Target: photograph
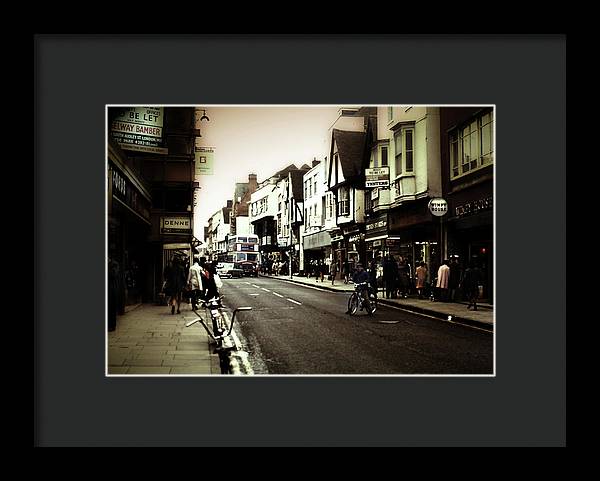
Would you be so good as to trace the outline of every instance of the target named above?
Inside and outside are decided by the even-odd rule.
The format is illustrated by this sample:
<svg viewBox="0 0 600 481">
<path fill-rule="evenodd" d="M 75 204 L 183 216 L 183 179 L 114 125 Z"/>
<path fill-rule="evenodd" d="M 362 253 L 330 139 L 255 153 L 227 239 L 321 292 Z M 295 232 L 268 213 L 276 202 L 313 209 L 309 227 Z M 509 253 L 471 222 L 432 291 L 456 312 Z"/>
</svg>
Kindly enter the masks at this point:
<svg viewBox="0 0 600 481">
<path fill-rule="evenodd" d="M 391 105 L 333 104 L 157 104 L 105 104 L 105 214 L 105 377 L 241 376 L 440 376 L 496 377 L 495 186 L 496 105 L 492 104 Z"/>
</svg>

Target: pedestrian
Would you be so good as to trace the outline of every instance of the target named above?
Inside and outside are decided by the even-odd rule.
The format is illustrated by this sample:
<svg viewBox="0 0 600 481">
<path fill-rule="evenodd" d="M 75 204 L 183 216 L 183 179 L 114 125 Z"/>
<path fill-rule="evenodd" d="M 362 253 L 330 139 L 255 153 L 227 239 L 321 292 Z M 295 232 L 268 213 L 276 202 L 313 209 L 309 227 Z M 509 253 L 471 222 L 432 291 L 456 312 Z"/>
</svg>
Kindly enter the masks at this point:
<svg viewBox="0 0 600 481">
<path fill-rule="evenodd" d="M 449 293 L 449 302 L 456 302 L 457 292 L 459 287 L 461 276 L 461 271 L 460 266 L 455 257 L 450 263 L 450 270 L 448 283 Z"/>
<path fill-rule="evenodd" d="M 388 255 L 384 261 L 383 272 L 385 295 L 386 299 L 395 298 L 395 291 L 397 272 L 397 266 L 393 257 L 394 256 Z"/>
<path fill-rule="evenodd" d="M 376 295 L 378 290 L 377 279 L 377 264 L 375 260 L 374 260 L 370 262 L 369 277 L 369 282 L 372 292 Z"/>
<path fill-rule="evenodd" d="M 165 287 L 165 292 L 169 297 L 168 305 L 171 305 L 171 314 L 175 314 L 175 308 L 177 308 L 177 313 L 180 314 L 180 306 L 182 298 L 182 291 L 186 284 L 186 279 L 183 267 L 180 260 L 175 256 L 170 264 L 165 269 L 164 277 L 166 282 Z"/>
<path fill-rule="evenodd" d="M 477 300 L 479 296 L 479 289 L 483 282 L 483 276 L 481 271 L 473 259 L 469 264 L 469 267 L 465 270 L 462 282 L 462 289 L 468 301 L 468 311 L 473 305 L 473 310 L 477 311 Z"/>
<path fill-rule="evenodd" d="M 400 298 L 407 298 L 409 291 L 409 266 L 403 256 L 400 256 L 398 262 L 398 278 L 398 293 Z"/>
<path fill-rule="evenodd" d="M 448 298 L 448 286 L 450 271 L 449 263 L 448 259 L 445 259 L 440 267 L 439 267 L 437 275 L 436 288 L 438 287 L 440 300 L 443 302 L 447 302 Z"/>
<path fill-rule="evenodd" d="M 331 262 L 330 269 L 330 273 L 332 284 L 333 287 L 334 283 L 334 282 L 337 275 L 337 263 L 335 260 Z"/>
<path fill-rule="evenodd" d="M 200 260 L 196 257 L 194 257 L 193 263 L 189 270 L 187 279 L 188 287 L 190 291 L 192 308 L 194 310 L 196 310 L 198 306 L 198 301 L 201 296 L 203 289 L 203 285 L 202 280 L 203 270 L 200 264 Z"/>
<path fill-rule="evenodd" d="M 427 277 L 428 271 L 427 266 L 425 262 L 420 262 L 416 270 L 416 287 L 418 294 L 418 299 L 423 299 L 423 292 L 425 288 L 426 284 Z"/>
<path fill-rule="evenodd" d="M 321 261 L 320 266 L 319 272 L 320 276 L 320 279 L 322 283 L 324 282 L 324 278 L 326 270 L 328 273 L 329 269 L 327 265 L 324 261 Z"/>
<path fill-rule="evenodd" d="M 344 284 L 348 284 L 349 280 L 350 269 L 348 260 L 346 259 L 345 258 L 343 266 Z"/>
<path fill-rule="evenodd" d="M 214 298 L 219 298 L 219 290 L 223 285 L 219 275 L 216 270 L 216 262 L 207 262 L 204 267 L 202 280 L 203 284 L 203 298 L 207 301 Z"/>
</svg>

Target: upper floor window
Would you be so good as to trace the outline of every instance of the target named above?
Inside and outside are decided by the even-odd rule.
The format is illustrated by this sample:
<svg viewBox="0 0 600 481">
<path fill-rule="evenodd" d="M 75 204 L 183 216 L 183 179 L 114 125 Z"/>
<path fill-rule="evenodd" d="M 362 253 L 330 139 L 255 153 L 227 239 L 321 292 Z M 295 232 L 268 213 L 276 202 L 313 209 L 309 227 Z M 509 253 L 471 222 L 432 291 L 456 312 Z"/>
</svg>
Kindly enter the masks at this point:
<svg viewBox="0 0 600 481">
<path fill-rule="evenodd" d="M 348 216 L 350 213 L 350 195 L 348 187 L 345 186 L 340 188 L 338 193 L 339 197 L 338 204 L 338 215 L 343 216 Z"/>
<path fill-rule="evenodd" d="M 390 105 L 387 109 L 387 118 L 388 122 L 392 121 L 393 119 L 393 107 L 391 106 Z"/>
<path fill-rule="evenodd" d="M 382 147 L 381 150 L 381 167 L 385 167 L 388 166 L 388 147 Z"/>
<path fill-rule="evenodd" d="M 453 131 L 449 134 L 450 152 L 451 178 L 455 178 L 492 163 L 494 150 L 493 139 L 493 116 L 491 110 L 471 120 Z"/>
<path fill-rule="evenodd" d="M 395 160 L 396 174 L 399 175 L 403 173 L 412 173 L 414 169 L 414 127 L 404 127 L 397 131 L 394 136 Z"/>
</svg>

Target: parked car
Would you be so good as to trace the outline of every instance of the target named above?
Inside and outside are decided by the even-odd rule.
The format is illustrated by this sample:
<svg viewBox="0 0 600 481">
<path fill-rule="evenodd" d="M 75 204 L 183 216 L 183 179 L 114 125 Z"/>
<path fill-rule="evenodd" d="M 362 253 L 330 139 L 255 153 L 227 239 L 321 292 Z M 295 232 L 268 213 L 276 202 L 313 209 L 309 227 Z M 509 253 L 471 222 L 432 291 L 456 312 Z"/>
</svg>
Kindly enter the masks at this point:
<svg viewBox="0 0 600 481">
<path fill-rule="evenodd" d="M 232 277 L 240 278 L 244 276 L 244 271 L 240 263 L 235 263 L 219 262 L 216 267 L 217 272 L 221 278 L 234 278 Z"/>
<path fill-rule="evenodd" d="M 258 263 L 254 262 L 247 261 L 241 263 L 241 268 L 242 266 L 244 276 L 251 276 L 258 277 L 259 270 L 259 266 Z"/>
</svg>

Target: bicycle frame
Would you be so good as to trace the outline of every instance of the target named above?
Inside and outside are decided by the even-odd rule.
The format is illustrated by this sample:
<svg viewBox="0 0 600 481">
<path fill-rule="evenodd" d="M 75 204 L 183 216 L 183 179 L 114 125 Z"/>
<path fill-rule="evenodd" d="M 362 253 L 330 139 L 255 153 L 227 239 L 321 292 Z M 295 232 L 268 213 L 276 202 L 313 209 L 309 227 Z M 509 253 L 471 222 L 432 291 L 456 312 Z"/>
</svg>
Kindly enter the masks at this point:
<svg viewBox="0 0 600 481">
<path fill-rule="evenodd" d="M 203 307 L 209 312 L 213 327 L 212 329 L 209 328 L 204 319 L 196 310 L 192 310 L 199 318 L 188 322 L 184 326 L 189 327 L 198 322 L 200 322 L 210 337 L 220 346 L 223 340 L 231 335 L 233 328 L 236 316 L 239 311 L 243 311 L 252 310 L 252 307 L 241 307 L 234 309 L 230 326 L 228 330 L 221 310 L 222 306 L 220 302 L 222 297 L 217 298 L 213 298 L 207 301 L 201 301 Z M 220 326 L 224 326 L 223 330 Z"/>
</svg>

